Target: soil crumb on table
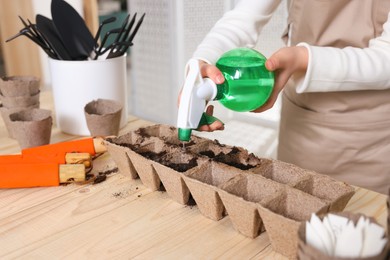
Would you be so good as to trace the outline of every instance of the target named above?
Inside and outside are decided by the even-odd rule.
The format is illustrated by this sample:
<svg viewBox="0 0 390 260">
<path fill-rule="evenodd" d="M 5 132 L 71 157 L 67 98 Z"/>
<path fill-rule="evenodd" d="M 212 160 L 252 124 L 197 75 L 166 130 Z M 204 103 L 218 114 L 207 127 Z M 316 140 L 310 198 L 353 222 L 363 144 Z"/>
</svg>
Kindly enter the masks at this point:
<svg viewBox="0 0 390 260">
<path fill-rule="evenodd" d="M 100 172 L 98 172 L 98 173 L 95 177 L 94 182 L 93 180 L 93 184 L 97 184 L 102 182 L 106 180 L 108 175 L 110 175 L 110 174 L 118 172 L 119 170 L 116 166 L 115 168 Z"/>
</svg>

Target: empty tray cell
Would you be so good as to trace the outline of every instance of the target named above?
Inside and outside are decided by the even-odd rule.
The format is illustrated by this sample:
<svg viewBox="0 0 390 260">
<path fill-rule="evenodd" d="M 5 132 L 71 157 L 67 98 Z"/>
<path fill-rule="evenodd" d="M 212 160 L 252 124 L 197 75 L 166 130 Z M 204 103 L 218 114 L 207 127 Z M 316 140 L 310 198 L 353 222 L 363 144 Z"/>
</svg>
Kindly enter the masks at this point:
<svg viewBox="0 0 390 260">
<path fill-rule="evenodd" d="M 208 160 L 200 157 L 194 154 L 184 152 L 180 150 L 175 151 L 177 152 L 167 154 L 159 159 L 159 160 L 153 163 L 154 168 L 165 189 L 170 197 L 177 202 L 183 204 L 188 204 L 190 192 L 183 179 L 183 175 L 194 170 L 200 166 Z"/>
<path fill-rule="evenodd" d="M 243 174 L 233 179 L 221 186 L 218 192 L 220 196 L 235 229 L 244 235 L 252 238 L 256 237 L 260 234 L 263 225 L 257 208 L 257 204 L 265 205 L 280 194 L 285 189 L 284 185 L 277 183 L 258 175 L 250 174 Z"/>
<path fill-rule="evenodd" d="M 152 137 L 147 139 L 135 147 L 134 150 L 130 149 L 127 152 L 131 162 L 144 185 L 149 188 L 153 191 L 160 189 L 161 182 L 156 172 L 154 167 L 152 166 L 152 162 L 160 162 L 161 158 L 168 154 L 173 153 L 178 149 L 171 146 L 166 145 L 162 140 L 155 137 Z"/>
<path fill-rule="evenodd" d="M 144 138 L 132 131 L 120 136 L 106 139 L 106 142 L 130 148 L 131 146 L 136 145 L 142 142 Z"/>
<path fill-rule="evenodd" d="M 298 241 L 297 232 L 301 221 L 305 221 L 309 220 L 312 213 L 323 214 L 327 212 L 329 208 L 329 205 L 323 201 L 315 197 L 296 189 L 286 186 L 286 189 L 278 197 L 268 202 L 266 206 L 258 204 L 258 208 L 266 230 L 268 234 L 273 250 L 282 254 L 292 259 L 296 258 Z"/>
<path fill-rule="evenodd" d="M 306 189 L 306 185 L 307 185 L 312 176 L 309 171 L 301 168 L 295 165 L 276 160 L 268 160 L 268 162 L 264 163 L 257 167 L 252 170 L 255 173 L 282 184 L 285 184 L 292 187 L 295 187 L 302 190 Z"/>
<path fill-rule="evenodd" d="M 343 182 L 338 181 L 327 176 L 319 174 L 313 173 L 310 178 L 305 185 L 302 185 L 302 191 L 303 191 L 323 200 L 330 204 L 330 211 L 337 212 L 342 211 L 345 207 L 355 192 L 354 187 Z"/>
<path fill-rule="evenodd" d="M 218 220 L 224 217 L 224 207 L 217 191 L 216 187 L 223 184 L 238 175 L 243 174 L 243 171 L 226 165 L 215 162 L 207 161 L 207 163 L 203 164 L 198 168 L 184 177 L 184 179 L 201 213 L 207 217 L 214 220 Z"/>
<path fill-rule="evenodd" d="M 136 132 L 142 136 L 149 137 L 153 136 L 156 137 L 163 139 L 164 139 L 175 134 L 177 137 L 177 130 L 175 127 L 161 124 L 157 124 L 155 125 L 154 125 L 137 129 Z"/>
</svg>

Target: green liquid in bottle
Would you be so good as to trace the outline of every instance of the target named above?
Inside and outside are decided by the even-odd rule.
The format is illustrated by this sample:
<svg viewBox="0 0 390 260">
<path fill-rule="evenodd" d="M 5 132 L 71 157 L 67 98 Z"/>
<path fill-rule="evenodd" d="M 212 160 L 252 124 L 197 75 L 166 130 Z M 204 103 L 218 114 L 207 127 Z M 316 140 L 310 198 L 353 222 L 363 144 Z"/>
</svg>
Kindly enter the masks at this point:
<svg viewBox="0 0 390 260">
<path fill-rule="evenodd" d="M 245 112 L 255 110 L 264 104 L 270 96 L 274 85 L 274 73 L 269 71 L 265 67 L 266 58 L 261 54 L 253 49 L 245 48 L 237 48 L 222 55 L 216 65 L 224 75 L 225 81 L 223 84 L 217 85 L 218 91 L 216 99 L 227 108 L 239 112 Z"/>
</svg>

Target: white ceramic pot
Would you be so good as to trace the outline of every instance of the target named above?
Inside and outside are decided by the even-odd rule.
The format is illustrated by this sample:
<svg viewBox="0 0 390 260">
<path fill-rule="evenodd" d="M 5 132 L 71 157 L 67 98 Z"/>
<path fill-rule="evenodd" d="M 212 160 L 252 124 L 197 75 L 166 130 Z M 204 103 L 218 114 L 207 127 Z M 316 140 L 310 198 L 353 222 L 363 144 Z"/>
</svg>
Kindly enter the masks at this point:
<svg viewBox="0 0 390 260">
<path fill-rule="evenodd" d="M 94 100 L 101 99 L 110 99 L 120 102 L 123 106 L 120 127 L 124 126 L 127 121 L 128 112 L 127 107 L 127 81 L 126 56 L 125 55 L 114 58 L 103 60 L 69 61 L 49 59 L 49 67 L 51 76 L 53 96 L 54 97 L 55 115 L 57 127 L 63 132 L 75 135 L 88 136 L 90 133 L 86 123 L 84 112 L 84 108 L 86 104 Z"/>
</svg>

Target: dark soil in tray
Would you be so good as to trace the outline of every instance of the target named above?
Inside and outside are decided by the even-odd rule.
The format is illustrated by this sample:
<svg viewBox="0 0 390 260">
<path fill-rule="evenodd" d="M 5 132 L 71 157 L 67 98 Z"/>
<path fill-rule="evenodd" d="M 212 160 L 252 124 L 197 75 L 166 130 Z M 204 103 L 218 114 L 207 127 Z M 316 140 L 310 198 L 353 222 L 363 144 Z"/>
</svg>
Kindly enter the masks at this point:
<svg viewBox="0 0 390 260">
<path fill-rule="evenodd" d="M 185 172 L 190 169 L 195 167 L 198 165 L 196 156 L 187 163 L 174 163 L 167 161 L 165 161 L 161 160 L 160 163 L 179 172 Z"/>
<path fill-rule="evenodd" d="M 247 170 L 255 167 L 255 165 L 245 164 L 238 162 L 237 161 L 240 151 L 237 147 L 233 147 L 233 148 L 229 153 L 225 154 L 221 152 L 216 155 L 213 151 L 209 150 L 203 151 L 198 153 L 200 154 L 208 157 L 214 161 L 220 162 L 240 169 L 243 170 Z M 218 143 L 217 143 L 218 145 L 222 146 L 224 146 Z M 251 156 L 255 156 L 252 154 L 248 155 Z"/>
<path fill-rule="evenodd" d="M 109 139 L 107 140 L 117 145 L 128 148 L 136 152 L 140 149 L 140 144 L 136 144 L 124 143 L 118 143 L 111 141 Z M 141 143 L 144 141 L 142 140 L 139 142 Z"/>
<path fill-rule="evenodd" d="M 161 163 L 161 158 L 168 152 L 164 151 L 160 152 L 161 153 L 157 153 L 150 151 L 147 151 L 143 152 L 139 152 L 140 155 L 146 158 L 154 161 L 157 162 Z"/>
<path fill-rule="evenodd" d="M 190 169 L 195 167 L 198 166 L 197 160 L 198 158 L 196 157 L 192 158 L 189 162 L 183 163 L 174 163 L 170 161 L 165 159 L 164 156 L 168 152 L 164 151 L 159 153 L 155 153 L 150 151 L 149 151 L 138 153 L 142 156 L 143 156 L 148 159 L 152 160 L 170 168 L 171 168 L 179 172 L 185 172 Z"/>
<path fill-rule="evenodd" d="M 256 166 L 242 164 L 240 163 L 231 162 L 221 161 L 224 163 L 230 166 L 243 170 L 248 170 L 253 168 Z"/>
</svg>

